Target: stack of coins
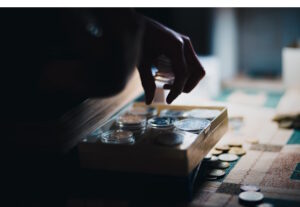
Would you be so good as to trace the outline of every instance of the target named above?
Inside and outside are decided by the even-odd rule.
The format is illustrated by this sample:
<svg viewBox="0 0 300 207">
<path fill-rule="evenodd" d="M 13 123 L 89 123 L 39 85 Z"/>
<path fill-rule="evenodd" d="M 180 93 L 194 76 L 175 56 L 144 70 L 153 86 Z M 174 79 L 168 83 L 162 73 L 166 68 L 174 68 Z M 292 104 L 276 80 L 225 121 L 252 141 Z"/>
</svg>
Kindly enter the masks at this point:
<svg viewBox="0 0 300 207">
<path fill-rule="evenodd" d="M 152 107 L 150 107 L 136 106 L 132 108 L 126 113 L 128 114 L 142 116 L 148 118 L 150 118 L 156 115 L 157 113 L 157 112 L 156 108 Z"/>
<path fill-rule="evenodd" d="M 160 133 L 159 132 L 155 138 L 156 143 L 160 144 L 161 145 L 170 146 L 174 146 L 182 144 L 184 139 L 184 135 L 181 133 L 169 131 L 165 131 L 165 132 Z"/>
<path fill-rule="evenodd" d="M 206 179 L 209 180 L 216 180 L 225 176 L 226 173 L 225 170 L 227 168 L 230 166 L 228 162 L 223 162 L 218 159 L 218 157 L 210 154 L 209 154 L 204 157 L 204 161 L 207 167 L 208 167 L 206 173 Z"/>
<path fill-rule="evenodd" d="M 175 119 L 171 117 L 154 117 L 148 120 L 148 124 L 149 128 L 157 130 L 169 130 L 174 128 L 174 125 Z"/>
<path fill-rule="evenodd" d="M 116 123 L 119 128 L 119 129 L 133 132 L 136 135 L 138 135 L 144 132 L 146 128 L 146 125 L 147 121 L 146 117 L 140 116 L 138 115 L 126 114 L 117 118 Z"/>
<path fill-rule="evenodd" d="M 249 205 L 256 205 L 262 202 L 262 201 L 264 197 L 262 193 L 260 191 L 259 193 L 260 189 L 258 186 L 252 185 L 241 185 L 240 188 L 241 192 L 239 195 L 239 200 L 242 204 Z"/>
<path fill-rule="evenodd" d="M 174 124 L 174 125 L 178 130 L 185 131 L 198 134 L 202 131 L 203 131 L 206 133 L 210 128 L 210 121 L 206 119 L 194 118 L 187 118 L 185 119 L 176 121 Z"/>
<path fill-rule="evenodd" d="M 104 143 L 115 144 L 133 144 L 135 141 L 134 137 L 132 132 L 128 131 L 120 130 L 109 130 L 109 131 L 102 133 L 101 137 L 101 141 Z"/>
<path fill-rule="evenodd" d="M 185 116 L 195 118 L 207 119 L 212 120 L 217 117 L 220 113 L 220 111 L 219 110 L 207 109 L 195 109 L 185 112 Z"/>
</svg>

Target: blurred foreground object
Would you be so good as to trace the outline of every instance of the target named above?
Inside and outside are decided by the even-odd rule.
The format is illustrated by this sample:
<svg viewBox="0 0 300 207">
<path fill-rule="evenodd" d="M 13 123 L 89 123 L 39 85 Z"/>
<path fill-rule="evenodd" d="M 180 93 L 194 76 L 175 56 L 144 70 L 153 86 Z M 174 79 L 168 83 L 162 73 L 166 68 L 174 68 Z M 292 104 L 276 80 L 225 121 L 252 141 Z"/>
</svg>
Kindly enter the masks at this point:
<svg viewBox="0 0 300 207">
<path fill-rule="evenodd" d="M 299 79 L 300 75 L 300 38 L 298 41 L 288 46 L 283 48 L 282 53 L 282 71 L 284 84 L 286 88 L 295 87 L 300 87 L 300 83 Z"/>
<path fill-rule="evenodd" d="M 296 89 L 289 89 L 281 99 L 277 108 L 277 112 L 273 120 L 279 123 L 279 127 L 282 128 L 294 128 L 299 129 L 300 127 L 300 88 Z"/>
</svg>

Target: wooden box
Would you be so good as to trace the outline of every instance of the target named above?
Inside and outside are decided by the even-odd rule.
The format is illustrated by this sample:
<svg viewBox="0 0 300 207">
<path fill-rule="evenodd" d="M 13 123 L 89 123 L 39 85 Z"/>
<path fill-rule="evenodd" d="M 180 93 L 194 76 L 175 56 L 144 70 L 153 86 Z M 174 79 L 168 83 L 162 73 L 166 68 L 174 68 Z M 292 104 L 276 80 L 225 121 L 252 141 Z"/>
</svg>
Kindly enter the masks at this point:
<svg viewBox="0 0 300 207">
<path fill-rule="evenodd" d="M 211 121 L 211 126 L 199 134 L 188 133 L 182 144 L 173 147 L 158 145 L 151 141 L 151 137 L 146 136 L 140 141 L 138 141 L 132 145 L 125 145 L 107 144 L 103 143 L 99 140 L 95 142 L 80 142 L 78 147 L 80 163 L 81 168 L 95 170 L 103 170 L 123 172 L 142 173 L 162 175 L 183 176 L 188 176 L 199 164 L 205 156 L 225 133 L 228 127 L 228 120 L 227 109 L 223 107 L 195 106 L 185 106 L 167 105 L 155 104 L 151 106 L 156 108 L 159 114 L 161 110 L 166 109 L 180 110 L 203 109 L 210 109 L 219 110 L 220 114 Z M 110 128 L 114 122 L 116 117 L 125 112 L 132 105 L 129 105 L 100 125 L 97 130 L 104 131 Z M 134 103 L 135 106 L 145 105 L 143 103 Z"/>
</svg>

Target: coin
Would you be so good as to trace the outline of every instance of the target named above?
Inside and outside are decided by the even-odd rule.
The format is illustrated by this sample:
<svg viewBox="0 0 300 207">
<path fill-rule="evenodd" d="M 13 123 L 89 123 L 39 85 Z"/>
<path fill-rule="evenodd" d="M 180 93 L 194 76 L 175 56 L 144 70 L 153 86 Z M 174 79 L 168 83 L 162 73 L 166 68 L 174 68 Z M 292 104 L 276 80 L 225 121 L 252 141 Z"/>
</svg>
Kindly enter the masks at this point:
<svg viewBox="0 0 300 207">
<path fill-rule="evenodd" d="M 215 149 L 217 150 L 221 150 L 219 151 L 226 152 L 230 150 L 228 149 L 230 149 L 228 145 L 219 145 L 221 146 L 216 146 Z"/>
<path fill-rule="evenodd" d="M 238 156 L 234 154 L 222 154 L 218 156 L 218 159 L 222 161 L 231 162 L 238 160 Z"/>
<path fill-rule="evenodd" d="M 279 128 L 282 128 L 287 129 L 292 128 L 293 124 L 293 121 L 291 120 L 283 120 L 279 122 Z"/>
<path fill-rule="evenodd" d="M 220 111 L 219 110 L 207 109 L 192 109 L 194 110 L 187 111 L 185 114 L 186 116 L 195 118 L 208 119 L 213 119 L 219 115 L 220 113 Z"/>
<path fill-rule="evenodd" d="M 241 185 L 240 187 L 241 191 L 252 191 L 256 192 L 260 191 L 260 188 L 258 186 L 252 185 Z"/>
<path fill-rule="evenodd" d="M 220 159 L 216 156 L 211 156 L 211 159 L 207 161 L 211 163 L 218 161 Z"/>
<path fill-rule="evenodd" d="M 216 169 L 225 169 L 229 167 L 231 165 L 227 162 L 222 161 L 219 161 L 211 163 L 211 165 L 210 166 Z"/>
<path fill-rule="evenodd" d="M 228 143 L 229 147 L 242 147 L 242 143 L 238 141 L 232 141 Z"/>
<path fill-rule="evenodd" d="M 166 133 L 161 133 L 157 135 L 156 140 L 157 143 L 160 144 L 169 146 L 173 146 L 178 145 L 183 143 L 184 137 L 182 134 L 171 132 L 164 132 Z"/>
<path fill-rule="evenodd" d="M 101 140 L 103 143 L 120 144 L 126 144 L 133 143 L 135 140 L 133 136 L 133 133 L 129 131 L 121 130 L 110 130 L 106 132 L 104 132 L 101 136 Z"/>
<path fill-rule="evenodd" d="M 239 194 L 239 199 L 246 202 L 254 203 L 262 201 L 264 197 L 262 193 L 258 192 L 248 191 L 244 192 L 243 192 Z"/>
<path fill-rule="evenodd" d="M 259 142 L 259 140 L 255 138 L 248 138 L 245 140 L 249 143 L 254 144 L 258 144 Z"/>
<path fill-rule="evenodd" d="M 213 155 L 218 155 L 222 154 L 222 151 L 214 149 L 213 150 L 212 149 L 210 153 Z"/>
<path fill-rule="evenodd" d="M 169 129 L 174 127 L 174 125 L 175 119 L 171 117 L 154 117 L 148 120 L 148 122 L 149 126 L 152 128 Z"/>
<path fill-rule="evenodd" d="M 188 119 L 179 120 L 174 123 L 175 127 L 180 130 L 184 131 L 195 132 L 200 132 L 202 130 L 209 128 L 210 124 L 210 121 L 205 119 L 193 118 L 186 118 Z"/>
<path fill-rule="evenodd" d="M 209 171 L 207 175 L 209 177 L 218 177 L 216 178 L 223 177 L 225 175 L 225 171 L 220 169 L 213 169 Z"/>
<path fill-rule="evenodd" d="M 230 154 L 234 154 L 240 156 L 244 155 L 245 153 L 246 155 L 246 151 L 242 148 L 238 147 L 231 147 L 228 153 Z"/>
<path fill-rule="evenodd" d="M 205 161 L 211 160 L 212 156 L 211 154 L 207 154 L 203 159 Z"/>
<path fill-rule="evenodd" d="M 218 177 L 212 177 L 208 176 L 207 175 L 206 180 L 213 181 L 218 179 Z"/>
</svg>

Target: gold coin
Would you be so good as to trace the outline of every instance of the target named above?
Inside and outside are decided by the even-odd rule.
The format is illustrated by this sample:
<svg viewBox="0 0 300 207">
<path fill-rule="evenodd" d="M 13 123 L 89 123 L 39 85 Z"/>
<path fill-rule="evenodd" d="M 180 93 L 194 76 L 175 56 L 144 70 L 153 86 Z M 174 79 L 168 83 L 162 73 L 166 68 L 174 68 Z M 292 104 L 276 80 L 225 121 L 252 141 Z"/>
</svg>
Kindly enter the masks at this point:
<svg viewBox="0 0 300 207">
<path fill-rule="evenodd" d="M 229 149 L 230 149 L 228 145 L 219 145 L 221 146 L 216 146 L 215 149 L 218 150 L 225 152 L 229 151 Z"/>
<path fill-rule="evenodd" d="M 219 150 L 213 149 L 210 153 L 210 154 L 215 155 L 219 155 L 223 153 L 224 152 Z"/>
<path fill-rule="evenodd" d="M 258 144 L 259 142 L 259 140 L 255 138 L 248 138 L 245 140 L 249 143 L 254 144 Z"/>
<path fill-rule="evenodd" d="M 230 147 L 242 147 L 242 143 L 238 141 L 232 141 L 228 144 L 229 146 Z"/>
<path fill-rule="evenodd" d="M 234 147 L 230 148 L 230 149 L 228 153 L 230 154 L 234 154 L 240 156 L 244 155 L 245 153 L 246 155 L 246 151 L 242 148 L 238 147 Z"/>
</svg>

